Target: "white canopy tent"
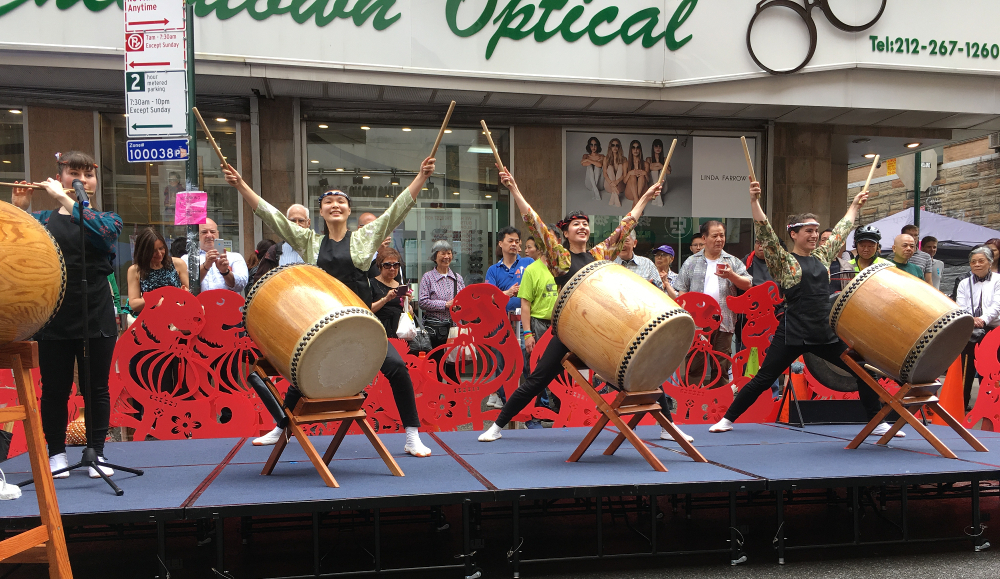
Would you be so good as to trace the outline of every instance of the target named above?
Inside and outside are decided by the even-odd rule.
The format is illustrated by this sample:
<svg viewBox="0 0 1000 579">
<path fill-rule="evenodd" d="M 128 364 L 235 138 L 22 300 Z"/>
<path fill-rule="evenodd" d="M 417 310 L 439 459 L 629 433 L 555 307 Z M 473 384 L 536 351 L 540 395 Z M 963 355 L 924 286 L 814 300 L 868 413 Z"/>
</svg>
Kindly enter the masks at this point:
<svg viewBox="0 0 1000 579">
<path fill-rule="evenodd" d="M 1000 238 L 1000 231 L 923 210 L 920 215 L 920 237 L 933 236 L 941 242 L 950 242 L 970 246 L 979 245 L 992 238 Z M 881 250 L 890 250 L 894 240 L 904 225 L 913 224 L 914 210 L 912 207 L 871 223 L 880 230 L 882 235 L 881 244 Z M 853 232 L 847 237 L 846 248 L 854 249 Z"/>
</svg>

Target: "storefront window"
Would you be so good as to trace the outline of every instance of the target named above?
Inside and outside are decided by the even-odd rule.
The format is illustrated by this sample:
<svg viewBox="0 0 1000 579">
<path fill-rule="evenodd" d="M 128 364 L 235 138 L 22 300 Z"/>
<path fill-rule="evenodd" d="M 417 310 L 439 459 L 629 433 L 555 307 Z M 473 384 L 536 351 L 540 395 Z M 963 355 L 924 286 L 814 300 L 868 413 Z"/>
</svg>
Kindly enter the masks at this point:
<svg viewBox="0 0 1000 579">
<path fill-rule="evenodd" d="M 482 130 L 453 127 L 444 137 L 437 155 L 437 170 L 420 193 L 417 205 L 392 235 L 392 244 L 404 258 L 406 283 L 417 283 L 423 273 L 434 267 L 430 259 L 430 248 L 436 240 L 445 239 L 453 244 L 455 259 L 451 266 L 468 284 L 484 282 L 486 268 L 493 262 L 497 230 L 508 223 L 509 193 L 498 185 L 498 174 L 493 156 Z M 349 229 L 356 228 L 358 217 L 367 211 L 379 216 L 412 180 L 422 160 L 428 155 L 439 127 L 368 125 L 310 121 L 307 125 L 308 204 L 314 228 L 321 232 L 324 225 L 317 212 L 317 199 L 322 192 L 332 189 L 343 189 L 354 199 Z M 509 134 L 507 130 L 493 129 L 492 136 L 505 162 L 509 162 Z"/>
<path fill-rule="evenodd" d="M 175 237 L 185 237 L 187 227 L 173 225 L 175 193 L 185 190 L 186 163 L 182 162 L 128 163 L 126 153 L 126 116 L 119 114 L 101 114 L 101 144 L 100 175 L 104 209 L 119 214 L 125 224 L 118 243 L 116 273 L 123 288 L 127 269 L 131 265 L 132 245 L 138 231 L 149 225 L 159 229 L 169 245 Z M 229 250 L 239 252 L 242 246 L 238 210 L 240 197 L 224 180 L 218 160 L 202 132 L 198 132 L 199 181 L 197 189 L 208 192 L 208 216 L 218 224 L 221 239 L 225 241 Z M 205 119 L 223 153 L 230 159 L 237 159 L 237 122 L 227 119 Z"/>
<path fill-rule="evenodd" d="M 13 108 L 0 110 L 0 182 L 13 182 L 25 179 L 25 167 L 24 158 L 25 148 L 23 128 L 23 114 L 21 109 Z M 0 200 L 10 203 L 12 191 L 10 187 L 0 186 Z"/>
</svg>

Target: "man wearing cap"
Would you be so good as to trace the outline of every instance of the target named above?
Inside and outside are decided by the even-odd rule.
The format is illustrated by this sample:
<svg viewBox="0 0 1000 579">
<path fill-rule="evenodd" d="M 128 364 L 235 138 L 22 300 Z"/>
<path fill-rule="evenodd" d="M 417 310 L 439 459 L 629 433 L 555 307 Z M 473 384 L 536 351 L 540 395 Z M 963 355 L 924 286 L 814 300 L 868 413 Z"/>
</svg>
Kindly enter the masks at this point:
<svg viewBox="0 0 1000 579">
<path fill-rule="evenodd" d="M 746 290 L 751 287 L 752 279 L 748 274 L 745 266 L 739 259 L 723 250 L 726 238 L 725 226 L 722 222 L 711 220 L 701 225 L 701 233 L 705 243 L 705 248 L 689 258 L 685 261 L 673 285 L 679 294 L 690 292 L 698 292 L 707 294 L 717 301 L 721 310 L 721 322 L 718 330 L 713 333 L 710 339 L 713 350 L 731 357 L 733 336 L 735 329 L 735 316 L 728 306 L 726 298 L 731 295 L 736 295 L 737 290 Z M 691 365 L 689 378 L 707 385 L 719 379 L 721 385 L 727 383 L 730 364 L 728 359 L 720 360 L 721 372 L 720 376 L 713 376 L 714 365 L 705 369 L 703 383 L 701 363 L 704 359 L 698 356 Z"/>
<path fill-rule="evenodd" d="M 677 299 L 677 293 L 672 285 L 673 281 L 677 278 L 677 274 L 670 269 L 675 258 L 675 250 L 669 245 L 661 245 L 654 250 L 653 255 L 653 260 L 662 284 L 664 291 L 673 299 Z"/>
<path fill-rule="evenodd" d="M 634 250 L 636 243 L 636 235 L 633 229 L 626 238 L 621 251 L 615 259 L 614 263 L 621 265 L 645 279 L 660 289 L 664 289 L 663 283 L 655 265 L 650 259 L 641 256 L 635 255 Z"/>
<path fill-rule="evenodd" d="M 872 225 L 869 225 L 858 228 L 855 232 L 854 239 L 857 252 L 857 256 L 850 262 L 854 270 L 855 275 L 870 266 L 879 263 L 888 261 L 878 256 L 878 251 L 880 247 L 881 234 L 879 229 Z"/>
</svg>

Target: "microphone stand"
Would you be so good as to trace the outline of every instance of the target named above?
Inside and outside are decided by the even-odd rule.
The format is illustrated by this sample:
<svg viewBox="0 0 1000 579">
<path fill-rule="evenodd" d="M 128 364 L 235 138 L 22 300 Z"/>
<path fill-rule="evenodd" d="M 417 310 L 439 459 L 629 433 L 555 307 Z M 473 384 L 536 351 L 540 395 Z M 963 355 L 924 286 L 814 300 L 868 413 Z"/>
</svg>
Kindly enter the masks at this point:
<svg viewBox="0 0 1000 579">
<path fill-rule="evenodd" d="M 125 493 L 100 469 L 101 465 L 140 476 L 143 475 L 143 471 L 105 462 L 100 462 L 96 451 L 92 445 L 92 400 L 90 384 L 89 312 L 88 285 L 86 265 L 86 242 L 84 222 L 84 209 L 89 206 L 89 199 L 81 180 L 74 179 L 73 186 L 80 209 L 80 264 L 82 273 L 80 290 L 82 295 L 83 347 L 82 362 L 80 367 L 78 388 L 84 399 L 87 446 L 83 452 L 81 462 L 53 472 L 53 475 L 86 467 L 93 468 L 113 490 L 116 496 L 121 496 Z M 17 485 L 25 486 L 33 483 L 33 478 Z"/>
</svg>

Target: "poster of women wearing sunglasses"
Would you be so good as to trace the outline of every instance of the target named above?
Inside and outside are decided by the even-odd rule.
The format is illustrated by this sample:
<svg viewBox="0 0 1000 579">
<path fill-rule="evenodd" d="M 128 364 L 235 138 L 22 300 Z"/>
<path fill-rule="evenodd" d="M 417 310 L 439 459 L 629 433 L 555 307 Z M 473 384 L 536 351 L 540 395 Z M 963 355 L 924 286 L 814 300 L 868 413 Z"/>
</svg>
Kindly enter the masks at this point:
<svg viewBox="0 0 1000 579">
<path fill-rule="evenodd" d="M 666 169 L 668 176 L 669 192 L 646 207 L 645 215 L 663 217 L 692 215 L 692 163 L 693 149 L 690 139 L 681 138 L 676 147 L 668 169 L 664 167 L 665 155 L 664 143 L 670 143 L 676 136 L 666 132 L 639 134 L 566 131 L 566 207 L 580 210 L 591 215 L 621 215 L 628 212 L 644 190 Z M 569 153 L 578 151 L 584 154 L 581 159 Z M 584 174 L 582 180 L 579 176 L 582 164 Z M 601 149 L 605 142 L 608 148 Z"/>
</svg>

